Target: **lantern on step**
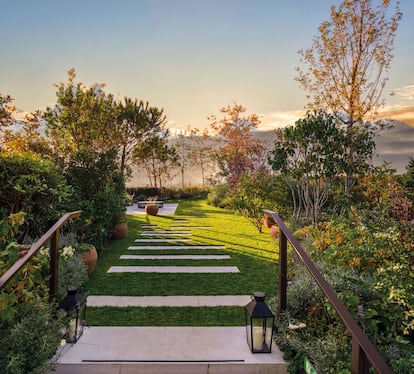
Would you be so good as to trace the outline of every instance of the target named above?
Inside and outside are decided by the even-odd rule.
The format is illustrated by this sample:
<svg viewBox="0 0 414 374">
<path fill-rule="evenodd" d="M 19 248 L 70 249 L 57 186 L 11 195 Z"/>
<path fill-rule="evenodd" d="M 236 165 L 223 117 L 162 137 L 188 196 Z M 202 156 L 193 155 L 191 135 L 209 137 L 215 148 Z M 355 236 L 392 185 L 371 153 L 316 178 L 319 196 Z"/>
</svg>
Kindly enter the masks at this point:
<svg viewBox="0 0 414 374">
<path fill-rule="evenodd" d="M 265 293 L 257 291 L 252 296 L 252 301 L 245 306 L 246 330 L 247 342 L 252 353 L 271 353 L 273 332 L 274 328 L 274 322 L 275 316 L 265 302 Z"/>
<path fill-rule="evenodd" d="M 85 323 L 86 316 L 86 312 L 87 294 L 83 295 L 79 294 L 78 288 L 72 287 L 67 289 L 67 293 L 62 301 L 59 303 L 58 308 L 62 314 L 66 317 L 65 332 L 65 337 L 67 342 L 72 343 L 76 343 L 82 334 Z"/>
</svg>

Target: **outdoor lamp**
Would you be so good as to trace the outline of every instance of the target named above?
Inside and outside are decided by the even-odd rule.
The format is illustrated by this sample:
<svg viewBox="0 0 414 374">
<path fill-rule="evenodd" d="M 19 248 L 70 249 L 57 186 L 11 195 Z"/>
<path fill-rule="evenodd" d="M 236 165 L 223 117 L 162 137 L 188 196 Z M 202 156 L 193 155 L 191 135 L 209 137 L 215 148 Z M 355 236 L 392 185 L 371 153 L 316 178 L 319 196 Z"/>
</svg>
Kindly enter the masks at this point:
<svg viewBox="0 0 414 374">
<path fill-rule="evenodd" d="M 245 306 L 246 330 L 247 341 L 252 353 L 271 353 L 272 339 L 275 316 L 265 302 L 265 293 L 258 291 L 253 293 L 251 302 Z"/>
<path fill-rule="evenodd" d="M 82 334 L 85 322 L 86 314 L 86 300 L 87 295 L 80 295 L 77 287 L 72 287 L 67 289 L 67 293 L 63 300 L 59 303 L 58 308 L 66 317 L 65 336 L 67 342 L 72 343 L 76 343 Z"/>
</svg>

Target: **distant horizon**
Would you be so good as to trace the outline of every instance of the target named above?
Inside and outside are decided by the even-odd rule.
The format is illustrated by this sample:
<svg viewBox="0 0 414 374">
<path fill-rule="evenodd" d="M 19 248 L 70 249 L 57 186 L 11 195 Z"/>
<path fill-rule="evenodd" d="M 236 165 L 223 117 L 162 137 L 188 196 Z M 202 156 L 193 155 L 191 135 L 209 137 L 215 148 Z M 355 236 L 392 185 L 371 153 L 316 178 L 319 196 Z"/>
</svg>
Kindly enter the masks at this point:
<svg viewBox="0 0 414 374">
<path fill-rule="evenodd" d="M 380 166 L 385 162 L 389 163 L 391 168 L 395 169 L 397 174 L 404 174 L 410 158 L 414 158 L 414 127 L 400 121 L 394 121 L 393 126 L 389 129 L 382 130 L 374 139 L 376 143 L 376 150 L 372 161 L 374 166 Z M 149 187 L 149 182 L 147 177 L 143 172 L 139 172 L 137 167 L 133 166 L 133 178 L 127 182 L 127 187 Z M 192 186 L 201 186 L 202 182 L 201 175 L 201 171 L 193 171 L 185 173 L 185 183 L 187 187 Z M 259 130 L 255 131 L 255 136 L 261 139 L 269 139 L 270 135 L 275 130 Z M 177 174 L 168 185 L 168 187 L 181 187 L 181 175 Z M 270 143 L 273 143 L 273 138 Z"/>
</svg>

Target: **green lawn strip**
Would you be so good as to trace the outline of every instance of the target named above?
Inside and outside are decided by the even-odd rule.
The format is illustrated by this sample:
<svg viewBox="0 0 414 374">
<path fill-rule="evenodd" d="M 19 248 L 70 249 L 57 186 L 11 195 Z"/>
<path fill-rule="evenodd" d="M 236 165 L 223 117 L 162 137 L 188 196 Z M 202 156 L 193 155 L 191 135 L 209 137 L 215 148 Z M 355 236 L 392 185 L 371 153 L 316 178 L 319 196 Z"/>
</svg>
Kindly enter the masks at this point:
<svg viewBox="0 0 414 374">
<path fill-rule="evenodd" d="M 268 230 L 260 234 L 254 226 L 245 218 L 225 210 L 208 206 L 204 200 L 182 200 L 175 216 L 153 216 L 141 215 L 127 216 L 128 224 L 128 234 L 125 239 L 111 242 L 110 246 L 100 253 L 98 262 L 94 272 L 85 286 L 94 295 L 143 296 L 204 295 L 236 295 L 250 294 L 257 290 L 265 291 L 269 298 L 276 295 L 277 285 L 277 245 L 271 240 Z M 241 273 L 210 273 L 206 274 L 182 273 L 106 273 L 110 267 L 119 265 L 156 266 L 237 266 Z M 152 230 L 172 230 L 171 225 L 213 226 L 207 229 L 190 228 L 192 242 L 176 243 L 154 243 L 148 242 L 134 243 L 135 238 L 144 238 L 139 234 L 150 229 L 140 227 L 146 224 L 157 224 Z M 172 254 L 229 254 L 231 259 L 224 260 L 122 260 L 118 257 L 124 254 L 142 254 L 149 255 Z M 90 308 L 92 312 L 88 316 L 88 323 L 104 325 L 109 323 L 101 322 L 106 309 L 110 315 L 105 317 L 108 320 L 119 321 L 119 325 L 125 325 L 128 311 L 136 313 L 145 313 L 141 310 L 155 309 L 158 311 L 171 308 L 106 308 Z M 127 250 L 130 245 L 155 245 L 223 245 L 227 248 L 202 250 L 198 249 L 172 250 Z M 209 310 L 213 315 L 218 314 L 225 317 L 229 307 L 221 308 L 200 308 Z M 152 325 L 150 314 L 142 315 L 143 320 L 139 325 Z M 192 313 L 201 313 L 198 308 L 189 308 L 189 319 L 185 318 L 185 323 L 190 324 Z M 230 316 L 225 318 L 227 325 L 237 324 L 237 318 Z M 189 223 L 182 223 L 176 218 L 186 218 Z M 199 325 L 198 316 L 194 314 L 194 324 Z M 206 324 L 215 318 L 208 316 Z M 183 313 L 187 308 L 176 308 Z M 174 323 L 179 325 L 180 316 Z"/>
<path fill-rule="evenodd" d="M 122 308 L 112 307 L 94 307 L 88 308 L 87 315 L 88 326 L 241 326 L 245 324 L 244 311 L 243 307 L 144 307 L 140 308 L 126 307 Z"/>
</svg>

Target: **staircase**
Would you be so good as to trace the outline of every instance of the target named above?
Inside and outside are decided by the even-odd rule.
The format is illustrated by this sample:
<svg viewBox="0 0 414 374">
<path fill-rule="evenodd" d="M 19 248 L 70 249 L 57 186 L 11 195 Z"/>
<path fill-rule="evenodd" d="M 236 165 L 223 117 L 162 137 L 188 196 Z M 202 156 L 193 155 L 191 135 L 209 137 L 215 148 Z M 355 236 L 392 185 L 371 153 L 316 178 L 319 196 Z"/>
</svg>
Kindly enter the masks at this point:
<svg viewBox="0 0 414 374">
<path fill-rule="evenodd" d="M 92 374 L 114 373 L 119 374 L 138 373 L 199 374 L 230 373 L 281 374 L 287 373 L 287 364 L 283 359 L 282 354 L 274 343 L 271 354 L 252 354 L 247 344 L 245 326 L 152 326 L 148 327 L 136 326 L 104 327 L 94 326 L 86 328 L 77 344 L 64 346 L 58 355 L 55 374 Z M 200 249 L 226 249 L 221 245 L 192 245 L 192 230 L 210 229 L 204 226 L 191 226 L 189 220 L 184 217 L 172 216 L 170 229 L 162 230 L 153 225 L 141 225 L 140 235 L 125 250 L 119 259 L 134 261 L 134 265 L 110 266 L 107 273 L 168 273 L 183 277 L 191 273 L 205 274 L 212 273 L 240 273 L 239 269 L 231 264 L 231 256 L 227 254 L 200 254 Z M 88 299 L 88 307 L 132 307 L 136 308 L 157 307 L 191 307 L 244 306 L 251 300 L 249 295 L 203 295 L 167 296 L 163 295 L 141 296 L 90 295 Z M 169 266 L 168 261 L 177 259 L 194 261 L 193 266 Z M 164 266 L 141 266 L 140 262 L 149 260 L 166 261 Z M 171 213 L 169 204 L 165 204 L 159 214 Z M 213 261 L 218 264 L 213 266 L 204 266 L 203 261 Z M 184 249 L 186 254 L 180 254 Z"/>
</svg>

